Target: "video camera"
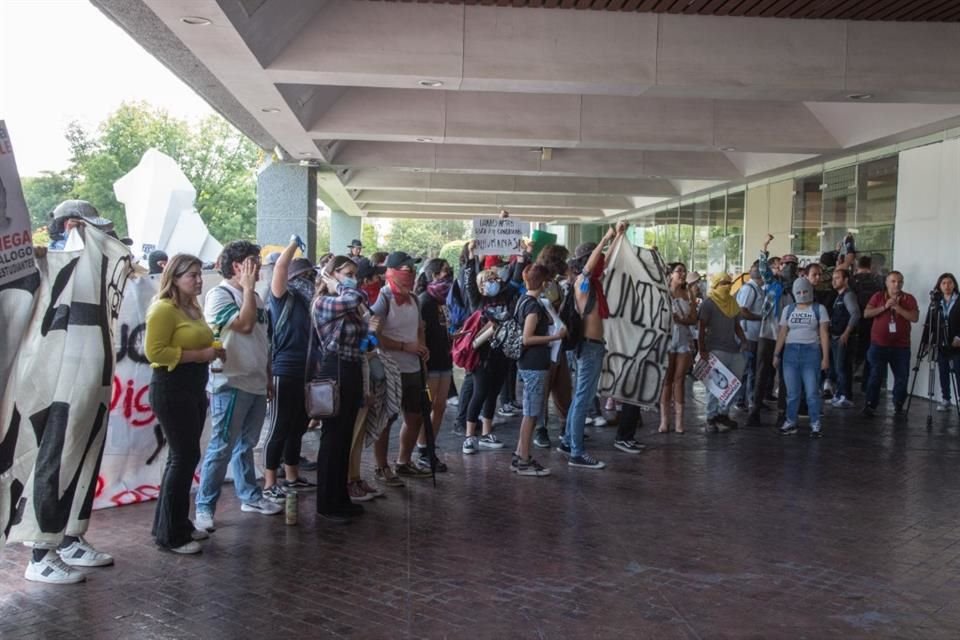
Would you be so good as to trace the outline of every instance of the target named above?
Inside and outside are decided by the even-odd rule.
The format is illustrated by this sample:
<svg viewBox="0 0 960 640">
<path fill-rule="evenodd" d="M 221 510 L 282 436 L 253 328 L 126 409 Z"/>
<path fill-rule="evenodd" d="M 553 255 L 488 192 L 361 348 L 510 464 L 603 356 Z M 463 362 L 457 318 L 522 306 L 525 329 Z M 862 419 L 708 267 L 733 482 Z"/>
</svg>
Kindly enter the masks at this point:
<svg viewBox="0 0 960 640">
<path fill-rule="evenodd" d="M 943 301 L 943 294 L 939 288 L 933 288 L 929 293 L 929 298 L 932 303 L 937 303 Z"/>
</svg>

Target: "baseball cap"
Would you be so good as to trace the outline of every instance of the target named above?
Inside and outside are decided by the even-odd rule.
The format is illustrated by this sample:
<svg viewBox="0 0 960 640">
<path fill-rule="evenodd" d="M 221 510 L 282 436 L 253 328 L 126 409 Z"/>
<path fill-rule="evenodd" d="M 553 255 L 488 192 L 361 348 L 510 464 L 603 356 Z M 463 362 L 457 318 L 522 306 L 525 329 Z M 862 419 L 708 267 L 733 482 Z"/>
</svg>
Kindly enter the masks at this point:
<svg viewBox="0 0 960 640">
<path fill-rule="evenodd" d="M 415 270 L 415 265 L 421 260 L 412 258 L 408 253 L 401 251 L 397 251 L 389 254 L 386 260 L 385 266 L 389 269 L 398 269 L 407 266 Z"/>
<path fill-rule="evenodd" d="M 104 231 L 113 231 L 113 222 L 100 216 L 96 208 L 86 200 L 66 200 L 58 205 L 49 215 L 51 221 L 48 228 L 51 233 L 59 234 L 64 232 L 64 224 L 67 219 L 80 219 Z"/>
</svg>

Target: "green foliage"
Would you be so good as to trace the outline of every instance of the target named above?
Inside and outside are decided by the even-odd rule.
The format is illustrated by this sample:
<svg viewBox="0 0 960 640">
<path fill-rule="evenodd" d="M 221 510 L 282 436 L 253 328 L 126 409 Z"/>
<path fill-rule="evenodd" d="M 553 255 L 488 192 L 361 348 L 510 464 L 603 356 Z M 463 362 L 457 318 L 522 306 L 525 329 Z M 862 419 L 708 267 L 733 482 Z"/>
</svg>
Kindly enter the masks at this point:
<svg viewBox="0 0 960 640">
<path fill-rule="evenodd" d="M 61 202 L 70 198 L 74 187 L 74 180 L 65 172 L 56 172 L 44 171 L 40 176 L 32 177 L 25 177 L 21 180 L 25 201 L 30 214 L 31 222 L 34 228 L 45 226 L 48 222 L 48 214 Z"/>
<path fill-rule="evenodd" d="M 461 239 L 449 242 L 442 246 L 438 256 L 448 262 L 454 270 L 455 275 L 459 273 L 460 266 L 459 261 L 460 256 L 463 246 L 469 240 Z"/>
<path fill-rule="evenodd" d="M 457 240 L 463 243 L 469 234 L 466 222 L 454 220 L 438 220 L 398 219 L 393 221 L 391 228 L 386 238 L 386 245 L 392 251 L 404 251 L 414 256 L 437 257 L 445 244 Z"/>
<path fill-rule="evenodd" d="M 126 220 L 123 207 L 114 196 L 113 183 L 134 168 L 149 148 L 155 148 L 176 160 L 197 192 L 195 207 L 214 237 L 225 243 L 237 239 L 254 240 L 256 231 L 256 184 L 254 172 L 260 158 L 260 150 L 217 114 L 192 125 L 146 103 L 125 104 L 121 106 L 91 133 L 75 122 L 69 126 L 66 135 L 71 151 L 71 163 L 66 171 L 23 180 L 32 219 L 36 222 L 62 199 L 73 198 L 86 199 L 96 207 L 101 215 L 114 221 L 119 236 L 126 235 Z"/>
<path fill-rule="evenodd" d="M 316 236 L 316 250 L 318 259 L 322 256 L 331 251 L 331 243 L 330 216 L 329 215 L 319 216 L 317 221 Z"/>
<path fill-rule="evenodd" d="M 368 256 L 379 251 L 379 245 L 377 231 L 376 227 L 366 222 L 362 222 L 361 241 L 363 245 L 363 255 Z"/>
</svg>

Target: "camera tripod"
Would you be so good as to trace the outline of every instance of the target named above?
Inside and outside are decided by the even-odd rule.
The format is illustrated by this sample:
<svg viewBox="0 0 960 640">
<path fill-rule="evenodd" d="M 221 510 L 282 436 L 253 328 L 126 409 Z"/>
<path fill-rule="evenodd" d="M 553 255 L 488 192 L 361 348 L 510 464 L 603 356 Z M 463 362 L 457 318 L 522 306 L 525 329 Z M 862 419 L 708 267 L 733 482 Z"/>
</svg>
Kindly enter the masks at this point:
<svg viewBox="0 0 960 640">
<path fill-rule="evenodd" d="M 935 384 L 939 374 L 939 364 L 942 359 L 947 357 L 944 351 L 949 335 L 947 324 L 947 316 L 939 310 L 940 298 L 931 293 L 931 300 L 925 317 L 923 335 L 926 339 L 921 343 L 913 370 L 914 375 L 907 401 L 907 412 L 909 412 L 921 364 L 925 359 L 928 364 L 928 377 L 927 384 L 928 412 L 926 422 L 928 428 L 932 428 L 933 418 L 933 407 L 935 403 Z M 960 384 L 958 380 L 960 373 L 951 366 L 949 370 L 949 377 L 952 393 L 953 405 L 960 419 Z"/>
</svg>

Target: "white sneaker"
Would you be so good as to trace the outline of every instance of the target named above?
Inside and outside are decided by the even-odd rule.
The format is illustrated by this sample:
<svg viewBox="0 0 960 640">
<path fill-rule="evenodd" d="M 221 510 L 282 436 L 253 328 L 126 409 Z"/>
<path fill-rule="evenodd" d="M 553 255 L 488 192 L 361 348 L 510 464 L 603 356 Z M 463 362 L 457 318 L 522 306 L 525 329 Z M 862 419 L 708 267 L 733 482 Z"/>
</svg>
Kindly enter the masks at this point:
<svg viewBox="0 0 960 640">
<path fill-rule="evenodd" d="M 834 407 L 839 408 L 849 408 L 853 407 L 853 403 L 846 398 L 847 397 L 840 395 L 830 402 Z"/>
<path fill-rule="evenodd" d="M 81 535 L 77 541 L 65 548 L 57 549 L 57 553 L 67 565 L 79 567 L 102 567 L 112 565 L 114 561 L 113 557 L 106 553 L 98 551 L 91 546 Z"/>
<path fill-rule="evenodd" d="M 251 503 L 243 503 L 241 506 L 241 511 L 246 512 L 254 512 L 266 515 L 277 515 L 285 509 L 278 504 L 277 504 L 261 496 L 259 499 Z"/>
<path fill-rule="evenodd" d="M 199 541 L 209 539 L 210 535 L 206 529 L 199 528 L 195 528 L 191 533 L 191 538 L 195 541 Z"/>
<path fill-rule="evenodd" d="M 24 578 L 31 581 L 52 584 L 75 584 L 86 580 L 86 575 L 81 571 L 66 564 L 58 554 L 51 550 L 38 562 L 30 560 L 24 574 Z"/>
<path fill-rule="evenodd" d="M 477 453 L 478 449 L 478 438 L 475 436 L 469 436 L 464 439 L 462 446 L 462 454 L 469 455 Z"/>
<path fill-rule="evenodd" d="M 603 427 L 607 425 L 608 421 L 602 415 L 594 418 L 593 421 L 592 426 L 597 427 Z"/>
<path fill-rule="evenodd" d="M 215 525 L 213 515 L 212 513 L 197 511 L 194 520 L 194 525 L 196 529 L 211 532 L 215 530 Z"/>
<path fill-rule="evenodd" d="M 178 547 L 168 549 L 174 553 L 187 555 L 200 553 L 202 549 L 201 545 L 197 541 L 192 541 Z"/>
<path fill-rule="evenodd" d="M 945 412 L 950 411 L 951 407 L 950 403 L 946 401 L 940 401 L 935 409 L 939 412 Z"/>
</svg>

